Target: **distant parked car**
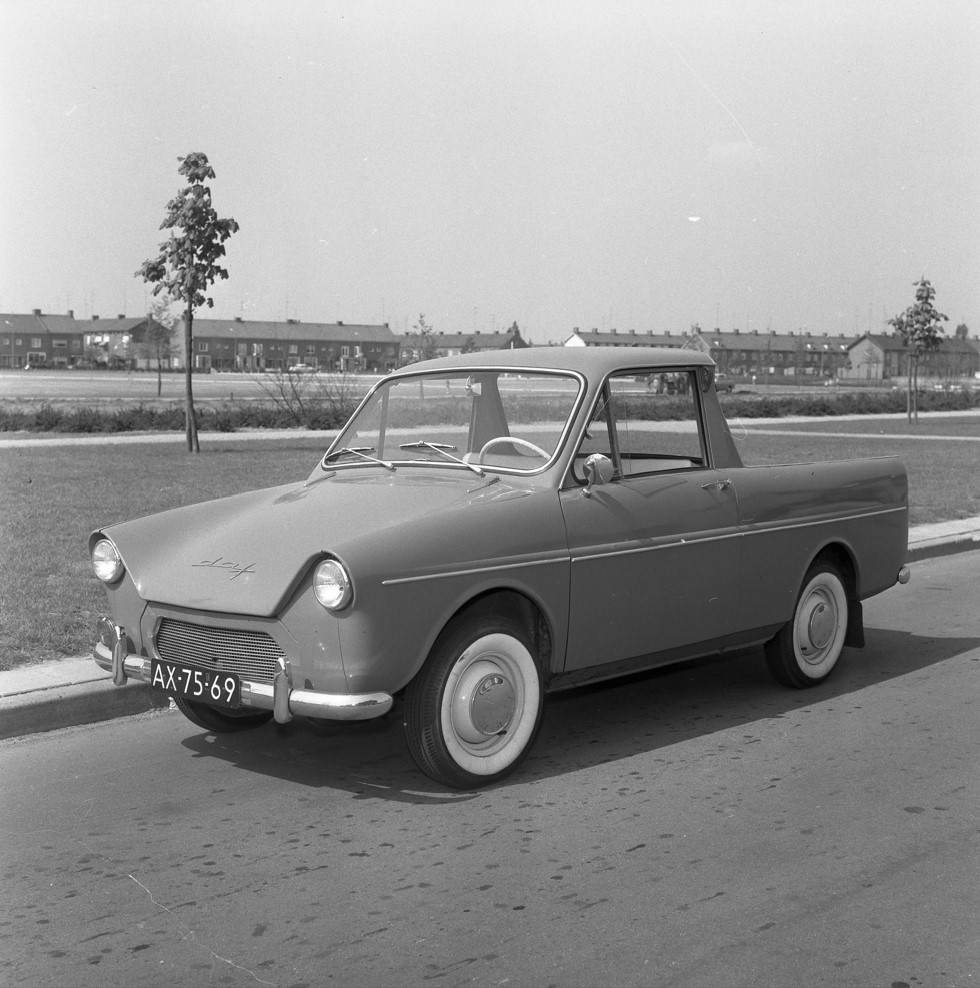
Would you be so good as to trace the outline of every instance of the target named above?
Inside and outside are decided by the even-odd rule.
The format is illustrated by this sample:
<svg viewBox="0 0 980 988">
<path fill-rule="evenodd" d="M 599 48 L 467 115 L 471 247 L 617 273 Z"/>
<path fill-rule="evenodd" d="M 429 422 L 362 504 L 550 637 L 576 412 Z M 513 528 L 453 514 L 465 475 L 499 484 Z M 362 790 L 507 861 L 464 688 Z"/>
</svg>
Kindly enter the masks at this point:
<svg viewBox="0 0 980 988">
<path fill-rule="evenodd" d="M 98 530 L 89 539 L 94 568 L 107 590 L 111 614 L 98 621 L 95 660 L 120 685 L 135 678 L 171 695 L 188 720 L 212 733 L 254 728 L 270 719 L 359 720 L 385 715 L 399 700 L 409 752 L 423 772 L 449 787 L 476 788 L 504 778 L 528 754 L 539 727 L 546 693 L 716 652 L 760 644 L 774 678 L 791 687 L 814 687 L 832 673 L 845 645 L 863 645 L 862 601 L 906 579 L 908 496 L 905 468 L 896 457 L 745 468 L 716 396 L 711 358 L 693 351 L 648 348 L 578 349 L 542 347 L 455 356 L 404 367 L 378 383 L 304 481 L 181 508 Z M 670 395 L 646 385 L 662 379 L 673 382 Z"/>
<path fill-rule="evenodd" d="M 288 370 L 291 373 L 310 373 L 315 372 L 315 368 L 304 363 L 299 363 L 289 367 Z"/>
</svg>

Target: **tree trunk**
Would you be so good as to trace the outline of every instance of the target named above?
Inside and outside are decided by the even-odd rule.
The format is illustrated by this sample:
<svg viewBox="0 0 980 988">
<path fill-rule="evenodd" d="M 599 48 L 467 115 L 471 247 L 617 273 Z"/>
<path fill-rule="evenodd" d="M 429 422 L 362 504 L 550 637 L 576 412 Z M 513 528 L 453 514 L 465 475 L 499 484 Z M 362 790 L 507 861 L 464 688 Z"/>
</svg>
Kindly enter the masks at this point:
<svg viewBox="0 0 980 988">
<path fill-rule="evenodd" d="M 185 321 L 185 428 L 187 451 L 196 453 L 200 452 L 193 398 L 192 374 L 193 352 L 192 344 L 193 336 L 192 326 L 193 322 L 193 308 L 188 299 Z"/>
<path fill-rule="evenodd" d="M 913 395 L 913 367 L 911 349 L 908 354 L 908 364 L 907 409 L 907 420 L 911 425 L 912 419 Z"/>
<path fill-rule="evenodd" d="M 918 421 L 918 410 L 917 406 L 918 392 L 918 356 L 916 356 L 913 362 L 914 372 L 913 371 L 912 394 L 912 399 L 914 416 L 914 420 L 917 425 Z"/>
</svg>

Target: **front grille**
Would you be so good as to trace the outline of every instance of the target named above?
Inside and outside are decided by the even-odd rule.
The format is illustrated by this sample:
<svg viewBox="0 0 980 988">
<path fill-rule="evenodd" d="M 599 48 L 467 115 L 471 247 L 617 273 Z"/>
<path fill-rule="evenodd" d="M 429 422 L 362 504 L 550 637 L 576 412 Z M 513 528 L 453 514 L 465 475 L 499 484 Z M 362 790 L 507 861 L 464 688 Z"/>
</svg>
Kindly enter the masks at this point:
<svg viewBox="0 0 980 988">
<path fill-rule="evenodd" d="M 272 684 L 278 660 L 285 655 L 274 639 L 264 632 L 246 631 L 201 626 L 165 617 L 160 623 L 156 636 L 156 644 L 160 657 L 168 661 L 186 663 L 206 668 L 235 673 L 247 680 Z"/>
</svg>

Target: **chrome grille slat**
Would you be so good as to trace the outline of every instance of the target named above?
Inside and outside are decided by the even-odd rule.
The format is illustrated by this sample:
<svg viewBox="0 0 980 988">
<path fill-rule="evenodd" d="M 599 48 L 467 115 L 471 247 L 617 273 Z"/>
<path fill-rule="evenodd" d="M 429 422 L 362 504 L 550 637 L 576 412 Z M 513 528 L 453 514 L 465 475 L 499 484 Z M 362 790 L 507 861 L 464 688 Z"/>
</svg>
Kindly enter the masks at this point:
<svg viewBox="0 0 980 988">
<path fill-rule="evenodd" d="M 283 651 L 270 635 L 260 632 L 202 626 L 171 618 L 163 618 L 160 623 L 156 636 L 156 646 L 161 658 L 174 662 L 181 662 L 206 668 L 235 673 L 250 681 L 272 683 L 278 658 L 284 657 Z"/>
</svg>

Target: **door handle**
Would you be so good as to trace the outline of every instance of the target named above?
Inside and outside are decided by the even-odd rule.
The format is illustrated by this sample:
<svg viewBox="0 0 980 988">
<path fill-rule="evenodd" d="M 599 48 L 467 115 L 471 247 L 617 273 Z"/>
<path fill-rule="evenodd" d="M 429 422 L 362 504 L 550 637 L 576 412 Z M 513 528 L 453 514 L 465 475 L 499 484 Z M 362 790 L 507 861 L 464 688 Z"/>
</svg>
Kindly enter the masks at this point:
<svg viewBox="0 0 980 988">
<path fill-rule="evenodd" d="M 730 478 L 711 482 L 701 485 L 701 490 L 711 490 L 720 491 L 728 489 L 732 484 Z"/>
</svg>

